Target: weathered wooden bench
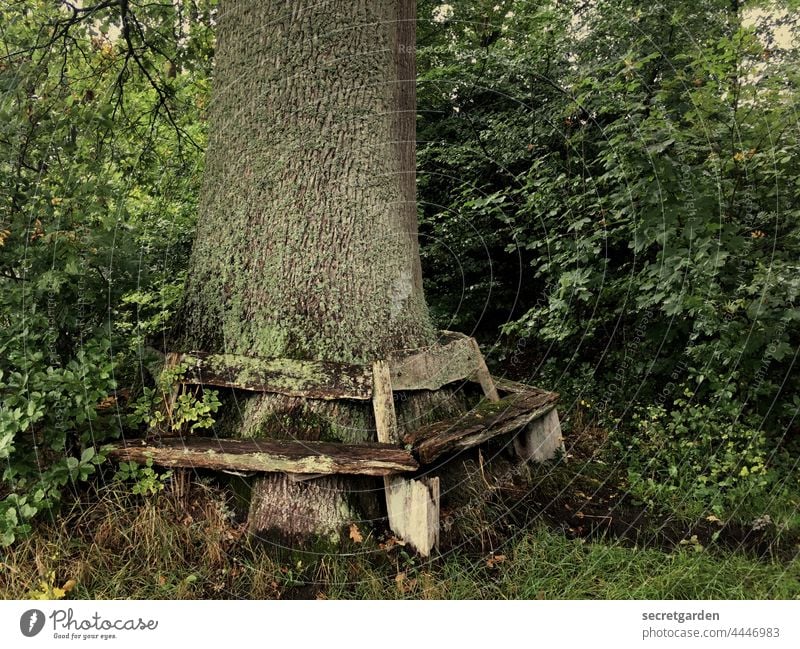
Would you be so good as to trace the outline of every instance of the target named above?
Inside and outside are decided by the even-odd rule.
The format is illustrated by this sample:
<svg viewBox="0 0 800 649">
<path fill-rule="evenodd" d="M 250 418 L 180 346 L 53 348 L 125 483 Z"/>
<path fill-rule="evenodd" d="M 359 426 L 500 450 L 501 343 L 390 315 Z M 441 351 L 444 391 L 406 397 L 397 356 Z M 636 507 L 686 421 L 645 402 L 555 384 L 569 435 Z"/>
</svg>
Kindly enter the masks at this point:
<svg viewBox="0 0 800 649">
<path fill-rule="evenodd" d="M 165 371 L 178 367 L 182 368 L 176 388 L 167 397 L 165 405 L 167 418 L 182 387 L 186 385 L 213 386 L 259 392 L 269 392 L 311 399 L 371 400 L 375 417 L 378 443 L 348 444 L 294 440 L 239 440 L 183 436 L 161 437 L 156 440 L 126 440 L 111 446 L 110 455 L 121 461 L 151 461 L 161 466 L 252 472 L 280 472 L 309 477 L 333 474 L 383 476 L 390 528 L 425 557 L 438 544 L 440 487 L 438 478 L 412 475 L 441 458 L 474 447 L 502 434 L 518 433 L 514 438 L 514 450 L 522 460 L 542 461 L 553 458 L 563 446 L 556 406 L 559 395 L 524 384 L 491 377 L 475 339 L 455 332 L 441 332 L 441 342 L 428 348 L 391 353 L 388 359 L 365 365 L 286 359 L 258 359 L 244 356 L 195 353 L 166 355 Z M 479 382 L 485 398 L 469 412 L 424 426 L 401 435 L 395 413 L 393 391 L 435 390 L 458 381 Z"/>
</svg>

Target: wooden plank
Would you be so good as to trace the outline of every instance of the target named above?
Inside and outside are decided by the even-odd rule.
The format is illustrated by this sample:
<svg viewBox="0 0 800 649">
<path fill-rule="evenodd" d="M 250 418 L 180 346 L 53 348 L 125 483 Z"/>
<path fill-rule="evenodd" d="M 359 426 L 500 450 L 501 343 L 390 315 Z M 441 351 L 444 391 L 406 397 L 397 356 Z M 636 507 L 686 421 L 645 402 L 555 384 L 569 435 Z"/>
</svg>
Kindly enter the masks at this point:
<svg viewBox="0 0 800 649">
<path fill-rule="evenodd" d="M 464 415 L 425 426 L 404 436 L 403 441 L 411 446 L 422 464 L 429 464 L 442 455 L 473 447 L 496 436 L 523 428 L 532 421 L 543 416 L 554 408 L 558 398 L 558 394 L 537 392 L 526 394 L 512 394 L 496 402 L 483 401 L 479 406 Z"/>
<path fill-rule="evenodd" d="M 485 396 L 491 401 L 498 402 L 500 398 L 483 356 L 475 339 L 471 337 L 470 341 L 475 351 L 478 361 L 475 375 L 482 388 Z"/>
<path fill-rule="evenodd" d="M 345 474 L 382 476 L 417 470 L 419 465 L 407 450 L 384 444 L 344 444 L 325 442 L 266 440 L 239 440 L 191 437 L 164 439 L 155 444 L 116 443 L 108 454 L 119 461 L 146 462 L 150 457 L 156 465 L 202 469 L 266 472 L 281 472 L 299 474 Z"/>
<path fill-rule="evenodd" d="M 556 408 L 532 422 L 514 438 L 514 446 L 517 456 L 524 460 L 541 463 L 555 458 L 560 453 L 564 453 L 564 446 L 559 417 Z"/>
<path fill-rule="evenodd" d="M 373 366 L 373 408 L 375 417 L 378 442 L 389 444 L 398 444 L 400 439 L 394 404 L 393 391 L 389 364 L 384 361 L 376 361 Z"/>
<path fill-rule="evenodd" d="M 409 480 L 401 477 L 385 477 L 388 518 L 391 529 L 401 538 L 417 550 L 420 555 L 427 557 L 438 544 L 439 538 L 440 492 L 440 483 L 438 477 L 416 479 Z"/>
<path fill-rule="evenodd" d="M 439 535 L 439 512 L 440 494 L 438 478 L 407 479 L 400 476 L 387 476 L 383 477 L 389 527 L 392 531 L 422 555 L 427 557 L 438 543 Z M 400 438 L 394 404 L 390 365 L 386 362 L 378 361 L 373 366 L 373 405 L 376 422 L 377 438 L 379 442 L 390 444 L 400 444 Z"/>
<path fill-rule="evenodd" d="M 181 383 L 218 386 L 260 392 L 273 392 L 293 396 L 318 399 L 344 399 L 367 400 L 372 398 L 373 392 L 374 369 L 364 365 L 311 360 L 279 359 L 261 359 L 240 355 L 193 352 L 184 354 L 170 354 L 174 362 L 183 369 Z M 477 380 L 490 400 L 500 399 L 476 341 L 472 338 L 456 332 L 442 331 L 440 342 L 427 348 L 392 352 L 387 363 L 392 390 L 436 390 L 449 383 L 465 380 Z"/>
<path fill-rule="evenodd" d="M 482 357 L 472 338 L 453 332 L 442 332 L 442 341 L 430 347 L 406 352 L 394 352 L 389 360 L 392 386 L 394 390 L 436 390 L 449 383 L 467 379 L 478 370 Z"/>
<path fill-rule="evenodd" d="M 369 400 L 372 396 L 372 369 L 362 365 L 309 360 L 279 359 L 260 359 L 238 355 L 193 352 L 179 356 L 180 367 L 185 368 L 182 383 L 218 386 L 258 392 L 271 392 L 292 396 L 329 400 L 342 399 Z"/>
</svg>

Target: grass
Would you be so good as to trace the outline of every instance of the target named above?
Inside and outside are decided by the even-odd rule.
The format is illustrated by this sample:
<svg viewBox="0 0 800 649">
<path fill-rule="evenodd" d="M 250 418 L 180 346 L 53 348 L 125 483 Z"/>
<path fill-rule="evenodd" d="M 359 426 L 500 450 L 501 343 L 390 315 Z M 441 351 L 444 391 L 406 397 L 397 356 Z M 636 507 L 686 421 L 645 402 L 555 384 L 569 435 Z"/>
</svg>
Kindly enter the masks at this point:
<svg viewBox="0 0 800 649">
<path fill-rule="evenodd" d="M 455 554 L 447 557 L 442 563 L 408 570 L 401 579 L 384 577 L 362 564 L 352 568 L 349 573 L 334 573 L 337 578 L 328 587 L 330 596 L 362 599 L 395 598 L 476 599 L 729 599 L 800 598 L 800 563 L 756 560 L 739 555 L 681 550 L 672 553 L 571 540 L 544 527 L 526 532 L 508 546 L 507 553 L 477 561 Z"/>
<path fill-rule="evenodd" d="M 638 547 L 612 538 L 571 538 L 539 520 L 511 528 L 490 553 L 470 545 L 447 551 L 430 561 L 422 561 L 393 540 L 366 533 L 362 543 L 343 542 L 340 554 L 317 555 L 283 551 L 248 537 L 233 513 L 224 492 L 204 482 L 194 482 L 187 498 L 179 498 L 168 490 L 149 498 L 131 495 L 125 486 L 116 482 L 101 488 L 84 502 L 39 525 L 31 536 L 0 555 L 0 595 L 5 598 L 53 597 L 55 587 L 74 584 L 65 597 L 77 599 L 144 598 L 319 598 L 360 599 L 587 598 L 606 599 L 651 598 L 724 599 L 800 598 L 800 562 L 797 557 L 757 557 L 742 551 L 727 551 L 715 546 L 704 547 L 697 541 L 680 543 L 670 550 Z"/>
</svg>

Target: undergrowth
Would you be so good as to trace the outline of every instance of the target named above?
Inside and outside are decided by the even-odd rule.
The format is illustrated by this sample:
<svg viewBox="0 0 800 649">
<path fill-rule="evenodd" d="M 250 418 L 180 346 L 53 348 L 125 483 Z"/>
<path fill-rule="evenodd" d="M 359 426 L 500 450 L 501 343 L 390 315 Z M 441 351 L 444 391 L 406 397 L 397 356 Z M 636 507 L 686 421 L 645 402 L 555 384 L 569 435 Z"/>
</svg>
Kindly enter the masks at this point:
<svg viewBox="0 0 800 649">
<path fill-rule="evenodd" d="M 344 540 L 338 554 L 316 554 L 284 550 L 249 537 L 226 492 L 206 479 L 187 480 L 187 474 L 171 476 L 164 491 L 134 496 L 124 483 L 116 481 L 87 494 L 69 510 L 40 523 L 29 536 L 5 551 L 0 561 L 0 594 L 4 598 L 141 599 L 278 598 L 357 599 L 583 598 L 614 599 L 637 598 L 800 598 L 800 563 L 796 554 L 785 556 L 755 556 L 740 546 L 733 551 L 689 537 L 669 548 L 640 545 L 608 534 L 580 537 L 544 516 L 523 520 L 507 507 L 502 484 L 483 510 L 486 524 L 505 509 L 506 525 L 494 526 L 505 531 L 493 539 L 491 550 L 479 543 L 451 543 L 431 560 L 422 560 L 391 536 L 362 529 L 356 541 Z M 472 517 L 468 525 L 478 525 L 478 517 Z"/>
</svg>

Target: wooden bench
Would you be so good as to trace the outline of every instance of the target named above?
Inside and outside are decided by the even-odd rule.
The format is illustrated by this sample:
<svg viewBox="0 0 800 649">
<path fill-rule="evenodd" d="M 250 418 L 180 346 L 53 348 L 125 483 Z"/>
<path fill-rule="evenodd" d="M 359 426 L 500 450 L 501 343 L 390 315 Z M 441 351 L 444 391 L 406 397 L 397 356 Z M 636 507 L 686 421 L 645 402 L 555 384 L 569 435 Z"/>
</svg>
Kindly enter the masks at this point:
<svg viewBox="0 0 800 649">
<path fill-rule="evenodd" d="M 197 437 L 162 437 L 156 442 L 137 440 L 113 444 L 109 455 L 119 460 L 151 461 L 161 466 L 252 472 L 282 472 L 304 476 L 339 474 L 383 476 L 390 528 L 425 557 L 438 544 L 440 487 L 438 478 L 412 475 L 445 456 L 464 451 L 500 435 L 514 433 L 514 449 L 522 460 L 544 461 L 555 456 L 563 446 L 556 406 L 558 395 L 525 384 L 491 377 L 476 341 L 462 334 L 444 331 L 438 344 L 417 350 L 399 350 L 370 366 L 322 361 L 286 359 L 260 359 L 237 355 L 201 353 L 167 354 L 164 371 L 179 369 L 175 388 L 165 395 L 165 413 L 168 420 L 180 390 L 185 385 L 213 386 L 315 399 L 371 400 L 376 422 L 377 444 L 349 444 L 295 440 L 235 440 Z M 400 435 L 394 407 L 394 391 L 434 390 L 459 381 L 479 382 L 485 398 L 471 411 Z"/>
</svg>

